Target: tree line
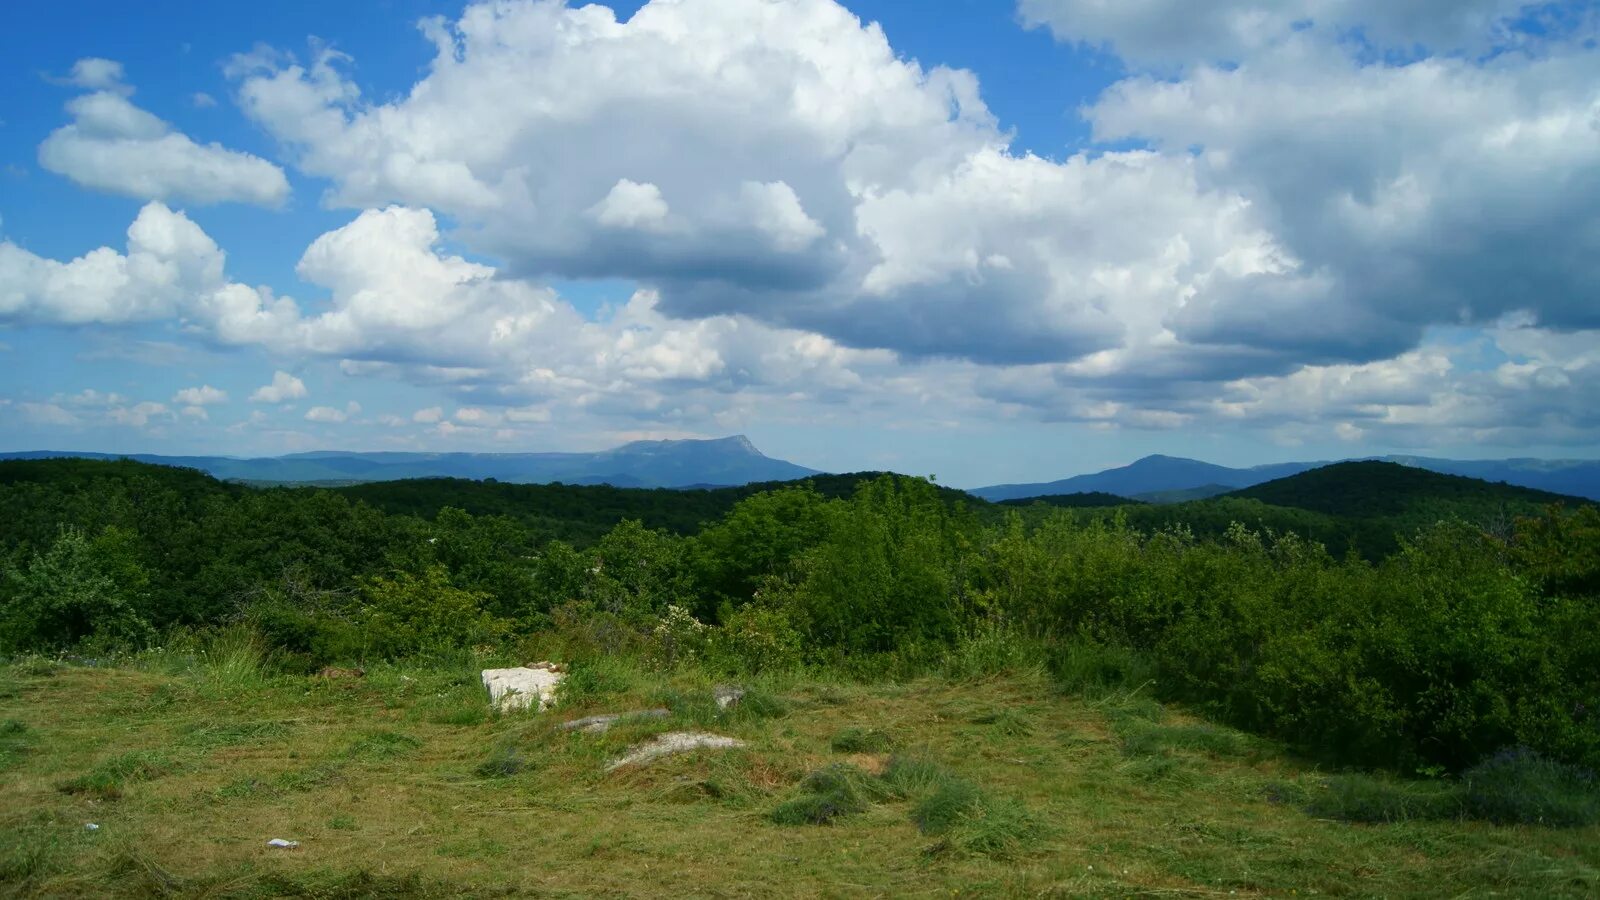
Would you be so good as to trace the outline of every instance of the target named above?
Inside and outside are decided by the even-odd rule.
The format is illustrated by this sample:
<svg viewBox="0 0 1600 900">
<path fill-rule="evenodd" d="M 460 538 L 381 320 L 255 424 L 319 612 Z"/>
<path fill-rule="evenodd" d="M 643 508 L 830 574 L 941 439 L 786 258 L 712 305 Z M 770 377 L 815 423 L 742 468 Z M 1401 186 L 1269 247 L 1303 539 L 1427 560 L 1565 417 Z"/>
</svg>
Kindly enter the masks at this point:
<svg viewBox="0 0 1600 900">
<path fill-rule="evenodd" d="M 1600 766 L 1600 517 L 1594 506 L 1549 509 L 1494 527 L 1446 517 L 1390 536 L 1394 549 L 1380 559 L 1236 516 L 1227 525 L 1167 518 L 1153 524 L 1133 521 L 1127 509 L 1017 509 L 971 504 L 923 479 L 886 475 L 818 488 L 806 483 L 745 490 L 693 527 L 670 530 L 625 517 L 583 542 L 554 537 L 540 522 L 555 513 L 511 504 L 479 514 L 396 490 L 412 511 L 385 510 L 359 495 L 330 489 L 249 489 L 189 471 L 122 461 L 47 460 L 0 463 L 0 652 L 107 655 L 158 645 L 178 632 L 242 625 L 259 633 L 283 671 L 500 648 L 641 656 L 660 666 L 697 666 L 729 676 L 775 668 L 829 667 L 860 677 L 908 677 L 959 656 L 1031 661 L 1083 682 L 1147 672 L 1152 691 L 1341 764 L 1459 770 L 1510 746 L 1593 767 Z M 694 492 L 643 492 L 654 503 L 704 503 Z"/>
</svg>

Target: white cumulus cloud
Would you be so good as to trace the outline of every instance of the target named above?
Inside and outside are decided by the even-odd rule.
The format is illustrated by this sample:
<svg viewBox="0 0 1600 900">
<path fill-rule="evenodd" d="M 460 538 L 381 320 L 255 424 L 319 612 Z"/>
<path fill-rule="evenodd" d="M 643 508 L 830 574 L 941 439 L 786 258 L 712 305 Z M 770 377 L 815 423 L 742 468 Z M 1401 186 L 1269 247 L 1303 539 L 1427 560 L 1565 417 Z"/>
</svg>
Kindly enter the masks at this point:
<svg viewBox="0 0 1600 900">
<path fill-rule="evenodd" d="M 289 373 L 280 370 L 275 372 L 271 383 L 258 388 L 249 398 L 253 402 L 275 404 L 303 398 L 308 395 L 308 391 L 301 379 Z"/>
<path fill-rule="evenodd" d="M 106 60 L 83 60 L 75 70 L 74 83 L 97 90 L 74 99 L 66 105 L 72 121 L 51 133 L 38 148 L 39 165 L 85 187 L 148 200 L 181 200 L 202 204 L 240 202 L 272 207 L 281 205 L 289 196 L 289 184 L 281 168 L 259 157 L 213 144 L 199 144 L 153 114 L 138 107 L 107 82 L 108 74 L 93 65 L 86 76 L 76 74 L 86 63 L 107 64 Z M 120 79 L 121 67 L 111 64 Z"/>
<path fill-rule="evenodd" d="M 227 392 L 208 385 L 185 388 L 178 391 L 174 396 L 172 402 L 182 405 L 199 407 L 218 404 L 226 402 L 228 397 Z"/>
</svg>

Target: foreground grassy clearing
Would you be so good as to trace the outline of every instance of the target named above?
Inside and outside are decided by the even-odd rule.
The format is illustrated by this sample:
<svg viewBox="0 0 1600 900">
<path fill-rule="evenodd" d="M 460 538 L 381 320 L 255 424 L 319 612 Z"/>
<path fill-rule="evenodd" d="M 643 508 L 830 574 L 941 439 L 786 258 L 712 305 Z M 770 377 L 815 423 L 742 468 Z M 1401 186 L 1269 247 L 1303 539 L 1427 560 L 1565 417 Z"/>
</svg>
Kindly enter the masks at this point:
<svg viewBox="0 0 1600 900">
<path fill-rule="evenodd" d="M 963 685 L 940 679 L 863 686 L 790 678 L 757 683 L 748 705 L 718 718 L 706 683 L 685 675 L 659 679 L 619 666 L 577 678 L 571 705 L 554 714 L 488 717 L 472 671 L 380 670 L 359 681 L 256 677 L 215 665 L 177 674 L 26 663 L 0 669 L 0 724 L 0 773 L 0 887 L 20 895 L 338 896 L 654 896 L 664 892 L 718 896 L 1088 895 L 1591 896 L 1600 891 L 1600 829 L 1505 827 L 1450 821 L 1358 826 L 1314 818 L 1303 810 L 1324 786 L 1324 776 L 1262 743 L 1125 693 L 1090 699 L 1062 696 L 1044 678 L 1016 676 Z M 746 749 L 675 758 L 607 775 L 604 763 L 654 733 L 703 728 L 749 741 Z M 858 810 L 821 825 L 776 825 L 772 812 L 821 784 L 811 773 L 839 765 L 866 796 Z M 980 793 L 993 820 L 964 822 L 965 831 L 926 834 L 913 820 L 943 815 L 937 803 L 966 789 Z M 671 719 L 628 721 L 601 735 L 556 733 L 554 723 L 583 714 L 669 706 Z M 958 788 L 899 796 L 887 787 L 892 759 L 924 761 Z M 270 850 L 273 836 L 301 841 L 297 851 Z M 1006 827 L 1003 842 L 974 841 Z"/>
</svg>

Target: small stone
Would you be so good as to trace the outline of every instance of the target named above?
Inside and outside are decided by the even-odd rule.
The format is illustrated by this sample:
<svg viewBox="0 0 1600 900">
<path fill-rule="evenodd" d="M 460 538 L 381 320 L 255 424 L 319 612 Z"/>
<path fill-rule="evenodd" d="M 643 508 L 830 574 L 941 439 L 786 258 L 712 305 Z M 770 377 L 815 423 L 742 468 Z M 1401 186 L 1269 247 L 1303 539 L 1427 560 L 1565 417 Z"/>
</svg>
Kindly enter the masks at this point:
<svg viewBox="0 0 1600 900">
<path fill-rule="evenodd" d="M 713 695 L 719 709 L 725 710 L 739 703 L 745 695 L 746 691 L 741 687 L 729 685 L 718 685 L 713 690 Z"/>
</svg>

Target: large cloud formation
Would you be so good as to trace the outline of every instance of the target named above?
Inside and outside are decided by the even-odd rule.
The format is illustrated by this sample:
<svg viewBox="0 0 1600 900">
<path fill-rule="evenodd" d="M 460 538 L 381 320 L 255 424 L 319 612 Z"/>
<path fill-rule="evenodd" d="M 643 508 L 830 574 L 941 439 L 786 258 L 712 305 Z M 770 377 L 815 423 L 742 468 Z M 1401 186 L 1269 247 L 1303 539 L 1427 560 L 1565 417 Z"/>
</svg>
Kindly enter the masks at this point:
<svg viewBox="0 0 1600 900">
<path fill-rule="evenodd" d="M 1130 74 L 1082 108 L 1095 148 L 1056 160 L 1019 151 L 983 102 L 974 74 L 902 59 L 882 31 L 829 0 L 653 0 L 624 22 L 603 6 L 569 7 L 555 0 L 500 0 L 421 24 L 436 52 L 424 78 L 389 101 L 364 98 L 339 52 L 317 46 L 307 61 L 264 48 L 230 61 L 239 104 L 352 221 L 312 242 L 296 271 L 324 295 L 304 305 L 226 280 L 217 248 L 179 212 L 147 206 L 123 255 L 106 249 L 60 264 L 0 243 L 0 314 L 35 321 L 123 321 L 175 313 L 212 339 L 344 360 L 345 371 L 441 384 L 533 419 L 548 402 L 650 417 L 713 416 L 778 396 L 1142 427 L 1252 422 L 1296 438 L 1314 432 L 1425 443 L 1429 435 L 1580 442 L 1596 435 L 1597 360 L 1574 349 L 1600 330 L 1600 62 L 1584 19 L 1509 0 L 1385 4 L 1367 0 L 1189 3 L 1173 0 L 1020 0 L 1021 21 L 1121 55 Z M 550 278 L 630 278 L 641 287 L 626 305 L 592 321 L 544 285 Z M 472 428 L 506 416 L 477 414 L 431 424 Z"/>
</svg>

